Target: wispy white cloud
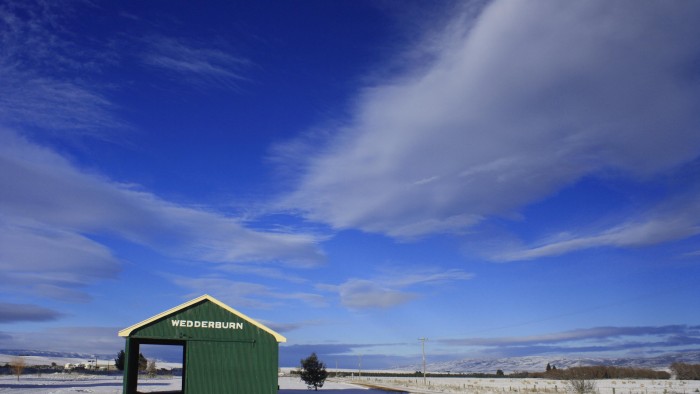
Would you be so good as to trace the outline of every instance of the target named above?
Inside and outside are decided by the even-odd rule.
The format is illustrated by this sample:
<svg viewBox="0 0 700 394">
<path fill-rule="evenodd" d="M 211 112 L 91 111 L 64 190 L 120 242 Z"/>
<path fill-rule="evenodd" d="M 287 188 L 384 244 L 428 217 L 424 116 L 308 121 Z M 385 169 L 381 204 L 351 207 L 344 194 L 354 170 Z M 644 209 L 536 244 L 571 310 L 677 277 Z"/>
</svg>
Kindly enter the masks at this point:
<svg viewBox="0 0 700 394">
<path fill-rule="evenodd" d="M 60 313 L 50 309 L 36 305 L 30 304 L 17 304 L 0 302 L 0 323 L 33 322 L 50 321 L 55 320 L 61 316 Z"/>
<path fill-rule="evenodd" d="M 90 75 L 99 74 L 102 66 L 109 63 L 109 50 L 105 48 L 94 48 L 76 44 L 75 36 L 62 28 L 73 18 L 74 4 L 67 3 L 7 1 L 0 5 L 0 87 L 0 121 L 3 125 L 52 132 L 62 136 L 71 135 L 83 135 L 112 140 L 115 129 L 127 129 L 128 125 L 114 115 L 115 106 L 108 97 L 106 89 L 100 89 L 104 84 L 90 84 Z"/>
<path fill-rule="evenodd" d="M 12 64 L 21 70 L 39 70 L 50 71 L 54 74 L 63 75 L 77 69 L 85 70 L 94 67 L 99 61 L 100 54 L 83 42 L 79 44 L 75 41 L 76 36 L 65 28 L 76 16 L 76 9 L 80 7 L 80 2 L 56 2 L 7 0 L 0 5 L 0 51 L 2 55 L 1 61 L 5 64 Z"/>
<path fill-rule="evenodd" d="M 250 230 L 234 218 L 198 207 L 189 207 L 164 200 L 130 185 L 116 183 L 99 175 L 83 171 L 50 149 L 36 145 L 10 132 L 2 132 L 1 137 L 0 157 L 3 162 L 0 175 L 4 188 L 0 195 L 3 203 L 2 210 L 8 217 L 19 216 L 26 220 L 85 232 L 109 233 L 171 253 L 184 253 L 184 257 L 214 262 L 259 261 L 283 261 L 302 265 L 318 263 L 322 255 L 315 246 L 314 236 Z"/>
<path fill-rule="evenodd" d="M 77 82 L 57 79 L 18 70 L 0 62 L 0 84 L 4 87 L 0 92 L 0 118 L 5 125 L 21 126 L 28 129 L 35 128 L 53 131 L 60 131 L 103 139 L 110 139 L 115 129 L 129 129 L 128 125 L 113 115 L 115 107 L 104 95 Z"/>
<path fill-rule="evenodd" d="M 654 245 L 670 241 L 688 238 L 700 234 L 700 206 L 697 202 L 700 197 L 700 193 L 696 193 L 684 198 L 676 198 L 666 202 L 661 206 L 608 228 L 593 232 L 569 232 L 548 237 L 527 247 L 506 249 L 490 254 L 490 258 L 497 261 L 508 261 L 527 260 L 550 256 L 555 256 L 579 250 L 602 247 L 640 247 Z"/>
<path fill-rule="evenodd" d="M 319 285 L 318 288 L 322 290 L 337 292 L 343 306 L 352 309 L 379 308 L 388 308 L 403 304 L 415 299 L 418 297 L 418 293 L 404 291 L 398 288 L 387 286 L 376 281 L 364 279 L 351 278 L 339 285 Z"/>
<path fill-rule="evenodd" d="M 122 74 L 114 69 L 128 67 L 135 58 L 140 64 L 157 69 L 158 75 L 169 74 L 168 84 L 174 80 L 183 81 L 196 87 L 237 89 L 241 82 L 247 80 L 242 72 L 252 65 L 250 60 L 231 54 L 224 40 L 202 42 L 167 37 L 154 32 L 140 37 L 101 31 L 89 40 L 68 29 L 82 13 L 88 12 L 92 6 L 81 2 L 69 2 L 17 1 L 13 0 L 0 4 L 0 87 L 0 124 L 32 131 L 38 130 L 60 136 L 85 136 L 117 142 L 122 140 L 115 137 L 117 133 L 132 130 L 133 126 L 117 115 L 123 108 L 114 102 L 115 93 L 128 88 L 130 81 L 120 80 Z M 137 20 L 129 19 L 130 23 L 142 24 Z"/>
<path fill-rule="evenodd" d="M 89 296 L 78 289 L 101 280 L 115 278 L 121 270 L 121 264 L 108 248 L 77 233 L 35 223 L 31 225 L 16 224 L 21 220 L 9 219 L 9 223 L 0 223 L 0 271 L 5 279 L 0 287 L 1 291 L 11 291 L 16 294 L 26 294 L 70 301 L 89 301 Z M 4 220 L 9 216 L 2 216 Z"/>
<path fill-rule="evenodd" d="M 400 305 L 421 297 L 418 291 L 421 286 L 426 286 L 430 287 L 452 282 L 472 279 L 474 275 L 463 271 L 455 269 L 440 272 L 434 269 L 409 272 L 410 270 L 404 268 L 399 272 L 391 272 L 372 279 L 351 278 L 339 285 L 320 284 L 316 286 L 319 290 L 337 293 L 340 299 L 341 304 L 350 309 L 383 308 L 388 308 Z"/>
<path fill-rule="evenodd" d="M 186 277 L 175 275 L 166 275 L 172 282 L 179 286 L 192 291 L 187 297 L 189 298 L 208 293 L 229 304 L 253 308 L 269 308 L 289 302 L 301 302 L 314 307 L 323 307 L 327 305 L 325 298 L 319 294 L 304 292 L 280 291 L 264 284 L 237 281 L 215 275 L 198 277 Z"/>
<path fill-rule="evenodd" d="M 251 66 L 250 60 L 233 55 L 226 50 L 208 45 L 192 43 L 170 37 L 153 36 L 146 39 L 149 49 L 143 54 L 143 62 L 150 66 L 156 67 L 177 74 L 186 80 L 206 87 L 221 86 L 232 88 L 237 88 L 239 84 L 247 79 L 244 75 L 243 70 Z"/>
<path fill-rule="evenodd" d="M 283 207 L 296 210 L 309 219 L 329 224 L 338 229 L 354 228 L 406 238 L 441 232 L 456 233 L 482 222 L 484 218 L 512 214 L 527 205 L 540 200 L 586 176 L 608 172 L 638 180 L 649 179 L 697 158 L 700 153 L 700 95 L 695 68 L 698 45 L 700 6 L 692 3 L 667 4 L 593 1 L 574 4 L 548 1 L 531 4 L 498 0 L 487 7 L 472 25 L 460 17 L 448 27 L 442 40 L 431 40 L 432 63 L 422 63 L 398 78 L 363 89 L 348 122 L 329 131 L 325 145 L 304 158 L 296 188 L 280 202 Z M 279 152 L 305 151 L 295 142 Z"/>
<path fill-rule="evenodd" d="M 0 284 L 0 290 L 70 301 L 90 301 L 87 287 L 102 280 L 115 279 L 122 270 L 122 262 L 110 248 L 105 238 L 119 239 L 145 246 L 174 259 L 209 262 L 212 269 L 258 276 L 283 278 L 291 283 L 302 279 L 284 273 L 280 266 L 309 267 L 320 263 L 325 259 L 318 246 L 320 237 L 293 229 L 253 229 L 242 219 L 200 206 L 193 206 L 166 200 L 135 185 L 115 182 L 94 170 L 81 168 L 67 157 L 29 137 L 47 133 L 62 139 L 79 135 L 105 140 L 132 128 L 118 116 L 119 108 L 108 96 L 109 89 L 121 89 L 118 72 L 106 82 L 101 77 L 111 67 L 136 59 L 161 73 L 174 73 L 176 78 L 197 85 L 235 87 L 246 78 L 240 72 L 252 63 L 223 49 L 227 44 L 174 39 L 153 32 L 144 38 L 125 35 L 111 36 L 106 32 L 87 41 L 67 29 L 79 14 L 90 11 L 83 4 L 9 1 L 0 5 L 0 105 L 0 272 L 7 280 Z M 127 46 L 132 56 L 125 55 Z"/>
<path fill-rule="evenodd" d="M 434 269 L 413 270 L 402 268 L 401 269 L 389 270 L 385 271 L 383 277 L 385 282 L 393 286 L 403 287 L 414 286 L 434 286 L 456 281 L 467 280 L 473 279 L 474 274 L 458 269 L 451 269 L 443 271 L 438 271 Z"/>
<path fill-rule="evenodd" d="M 44 292 L 59 295 L 57 287 L 68 288 L 115 276 L 121 267 L 107 246 L 92 239 L 90 235 L 113 236 L 148 247 L 169 256 L 213 263 L 261 262 L 297 266 L 311 266 L 321 263 L 324 258 L 313 235 L 254 230 L 247 227 L 237 219 L 202 207 L 191 207 L 165 200 L 133 186 L 114 182 L 96 173 L 83 170 L 49 148 L 40 146 L 8 130 L 0 130 L 0 241 L 0 268 L 4 275 L 42 287 Z M 12 283 L 3 283 L 4 288 Z"/>
</svg>

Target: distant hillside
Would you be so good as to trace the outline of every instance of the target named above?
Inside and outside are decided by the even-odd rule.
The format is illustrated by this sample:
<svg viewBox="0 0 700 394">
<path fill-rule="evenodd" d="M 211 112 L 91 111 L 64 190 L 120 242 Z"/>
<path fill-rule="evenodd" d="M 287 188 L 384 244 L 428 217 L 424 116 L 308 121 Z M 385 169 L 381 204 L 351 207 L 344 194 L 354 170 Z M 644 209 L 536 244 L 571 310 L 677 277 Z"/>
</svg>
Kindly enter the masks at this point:
<svg viewBox="0 0 700 394">
<path fill-rule="evenodd" d="M 647 368 L 657 370 L 667 370 L 672 362 L 700 363 L 700 352 L 686 352 L 684 353 L 666 354 L 653 357 L 597 358 L 554 356 L 535 356 L 492 359 L 467 359 L 427 364 L 426 368 L 428 372 L 477 373 L 494 373 L 500 369 L 506 373 L 521 372 L 543 372 L 548 364 L 555 365 L 558 369 L 574 366 L 582 366 L 605 365 L 623 367 L 632 367 Z M 397 367 L 396 370 L 415 371 L 423 369 L 421 363 Z"/>
<path fill-rule="evenodd" d="M 85 364 L 97 358 L 97 365 L 102 366 L 110 365 L 113 366 L 116 354 L 92 354 L 69 352 L 61 352 L 32 350 L 0 349 L 0 366 L 10 362 L 20 355 L 28 366 L 43 365 L 50 365 L 53 363 L 62 366 L 68 363 L 77 364 Z M 182 368 L 182 364 L 178 362 L 168 362 L 158 358 L 154 358 L 157 362 L 157 368 L 171 369 Z"/>
<path fill-rule="evenodd" d="M 117 354 L 93 354 L 70 352 L 60 352 L 36 350 L 16 349 L 0 349 L 0 354 L 6 355 L 51 358 L 90 359 L 96 358 L 100 360 L 106 360 L 113 359 Z"/>
</svg>

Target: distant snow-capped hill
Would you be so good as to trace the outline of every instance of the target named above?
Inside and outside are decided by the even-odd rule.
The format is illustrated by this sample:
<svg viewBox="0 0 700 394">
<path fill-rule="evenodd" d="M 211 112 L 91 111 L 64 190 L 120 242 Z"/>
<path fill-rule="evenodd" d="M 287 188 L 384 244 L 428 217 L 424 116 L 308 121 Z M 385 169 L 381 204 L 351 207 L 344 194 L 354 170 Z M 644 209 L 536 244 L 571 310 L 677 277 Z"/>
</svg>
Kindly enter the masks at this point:
<svg viewBox="0 0 700 394">
<path fill-rule="evenodd" d="M 103 360 L 108 359 L 112 359 L 117 355 L 96 354 L 92 353 L 92 354 L 72 352 L 61 352 L 37 350 L 15 349 L 0 349 L 0 354 L 8 355 L 37 357 L 58 358 L 69 358 L 92 359 L 96 358 Z"/>
<path fill-rule="evenodd" d="M 608 366 L 646 368 L 657 370 L 667 370 L 673 362 L 681 362 L 695 364 L 700 363 L 700 352 L 686 352 L 682 353 L 667 354 L 651 357 L 598 358 L 591 358 L 564 356 L 536 356 L 490 359 L 466 359 L 426 364 L 427 372 L 475 373 L 495 373 L 500 369 L 506 374 L 516 372 L 544 372 L 548 363 L 561 369 L 577 366 L 610 365 Z M 414 371 L 422 370 L 422 364 L 415 364 L 396 368 L 397 370 Z"/>
<path fill-rule="evenodd" d="M 113 368 L 115 361 L 116 354 L 97 354 L 70 352 L 61 352 L 36 350 L 0 349 L 0 366 L 13 361 L 18 357 L 21 357 L 27 366 L 45 366 L 55 364 L 61 366 L 68 364 L 89 364 L 96 361 L 96 365 L 101 367 L 110 366 Z M 157 362 L 157 367 L 167 369 L 182 368 L 182 362 L 168 362 L 154 357 L 152 360 Z"/>
</svg>

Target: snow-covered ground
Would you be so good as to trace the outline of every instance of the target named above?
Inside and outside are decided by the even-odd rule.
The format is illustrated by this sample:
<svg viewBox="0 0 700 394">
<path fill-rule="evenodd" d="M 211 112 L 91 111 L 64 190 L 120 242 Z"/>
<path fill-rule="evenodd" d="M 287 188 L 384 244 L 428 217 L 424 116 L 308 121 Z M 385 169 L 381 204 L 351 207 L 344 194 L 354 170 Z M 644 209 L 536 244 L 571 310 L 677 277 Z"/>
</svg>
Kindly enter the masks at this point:
<svg viewBox="0 0 700 394">
<path fill-rule="evenodd" d="M 506 374 L 525 371 L 532 372 L 543 372 L 547 364 L 555 365 L 559 370 L 575 366 L 594 366 L 601 365 L 621 367 L 646 368 L 657 370 L 668 370 L 671 364 L 675 362 L 681 362 L 691 364 L 700 364 L 700 351 L 678 353 L 670 353 L 649 357 L 581 357 L 577 355 L 565 356 L 533 356 L 513 357 L 494 359 L 465 359 L 431 363 L 427 363 L 427 370 L 431 372 L 474 373 L 494 373 L 499 369 L 505 372 Z M 412 372 L 422 370 L 422 364 L 414 364 L 396 368 L 399 370 Z"/>
<path fill-rule="evenodd" d="M 534 379 L 530 378 L 517 379 L 505 378 L 498 379 L 482 378 L 428 378 L 424 386 L 422 378 L 370 377 L 363 377 L 360 381 L 356 378 L 351 381 L 356 382 L 362 381 L 373 385 L 402 389 L 414 393 L 467 393 L 490 394 L 526 394 L 538 393 L 563 394 L 567 392 L 567 382 L 560 380 Z M 599 394 L 685 394 L 700 393 L 700 381 L 656 380 L 607 379 L 594 381 Z"/>
<path fill-rule="evenodd" d="M 60 366 L 63 366 L 68 363 L 75 364 L 87 364 L 89 360 L 87 358 L 65 357 L 60 357 L 30 356 L 21 356 L 21 357 L 14 355 L 0 354 L 0 365 L 10 363 L 19 358 L 24 362 L 26 366 L 50 365 L 54 363 Z M 114 365 L 114 360 L 98 360 L 98 365 Z"/>
<path fill-rule="evenodd" d="M 367 378 L 338 381 L 328 380 L 321 391 L 343 391 L 343 394 L 378 394 L 384 391 L 368 389 L 356 383 L 363 383 L 379 386 L 391 387 L 413 393 L 456 393 L 503 394 L 566 393 L 566 382 L 557 380 L 529 379 L 427 378 L 427 385 L 423 385 L 422 378 L 383 378 L 369 377 Z M 0 393 L 37 394 L 100 393 L 121 394 L 122 386 L 122 376 L 103 376 L 76 374 L 53 373 L 38 375 L 22 375 L 18 381 L 16 377 L 8 375 L 0 376 Z M 691 394 L 700 392 L 700 381 L 610 379 L 595 381 L 599 394 L 666 394 L 679 393 Z M 157 392 L 179 390 L 181 386 L 181 379 L 177 377 L 144 379 L 139 382 L 139 392 Z M 279 377 L 280 394 L 295 394 L 308 393 L 307 386 L 296 377 Z"/>
<path fill-rule="evenodd" d="M 0 393 L 35 394 L 99 393 L 122 394 L 122 376 L 104 376 L 75 374 L 53 373 L 54 374 L 30 375 L 22 375 L 18 381 L 16 377 L 8 375 L 0 376 Z M 138 392 L 156 392 L 181 390 L 181 380 L 178 376 L 171 378 L 156 378 L 139 380 Z M 375 390 L 369 390 L 364 387 L 342 382 L 327 381 L 321 391 L 335 391 L 342 390 L 344 394 L 378 394 L 384 392 Z M 280 394 L 293 394 L 310 393 L 305 384 L 295 377 L 279 377 Z"/>
</svg>

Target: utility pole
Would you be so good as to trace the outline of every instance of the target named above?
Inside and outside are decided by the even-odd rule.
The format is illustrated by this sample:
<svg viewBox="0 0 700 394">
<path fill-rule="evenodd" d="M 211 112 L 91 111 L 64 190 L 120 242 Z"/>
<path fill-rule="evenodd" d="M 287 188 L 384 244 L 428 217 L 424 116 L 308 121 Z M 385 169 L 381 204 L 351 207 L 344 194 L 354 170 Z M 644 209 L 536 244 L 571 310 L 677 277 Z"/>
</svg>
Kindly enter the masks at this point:
<svg viewBox="0 0 700 394">
<path fill-rule="evenodd" d="M 425 386 L 426 384 L 426 367 L 425 348 L 425 341 L 429 340 L 428 339 L 428 338 L 423 337 L 418 339 L 418 340 L 422 342 L 422 352 L 423 372 L 423 382 Z"/>
<path fill-rule="evenodd" d="M 358 374 L 358 378 L 362 379 L 361 378 L 361 373 L 362 369 L 361 368 L 362 358 L 362 354 L 359 354 Z"/>
</svg>

